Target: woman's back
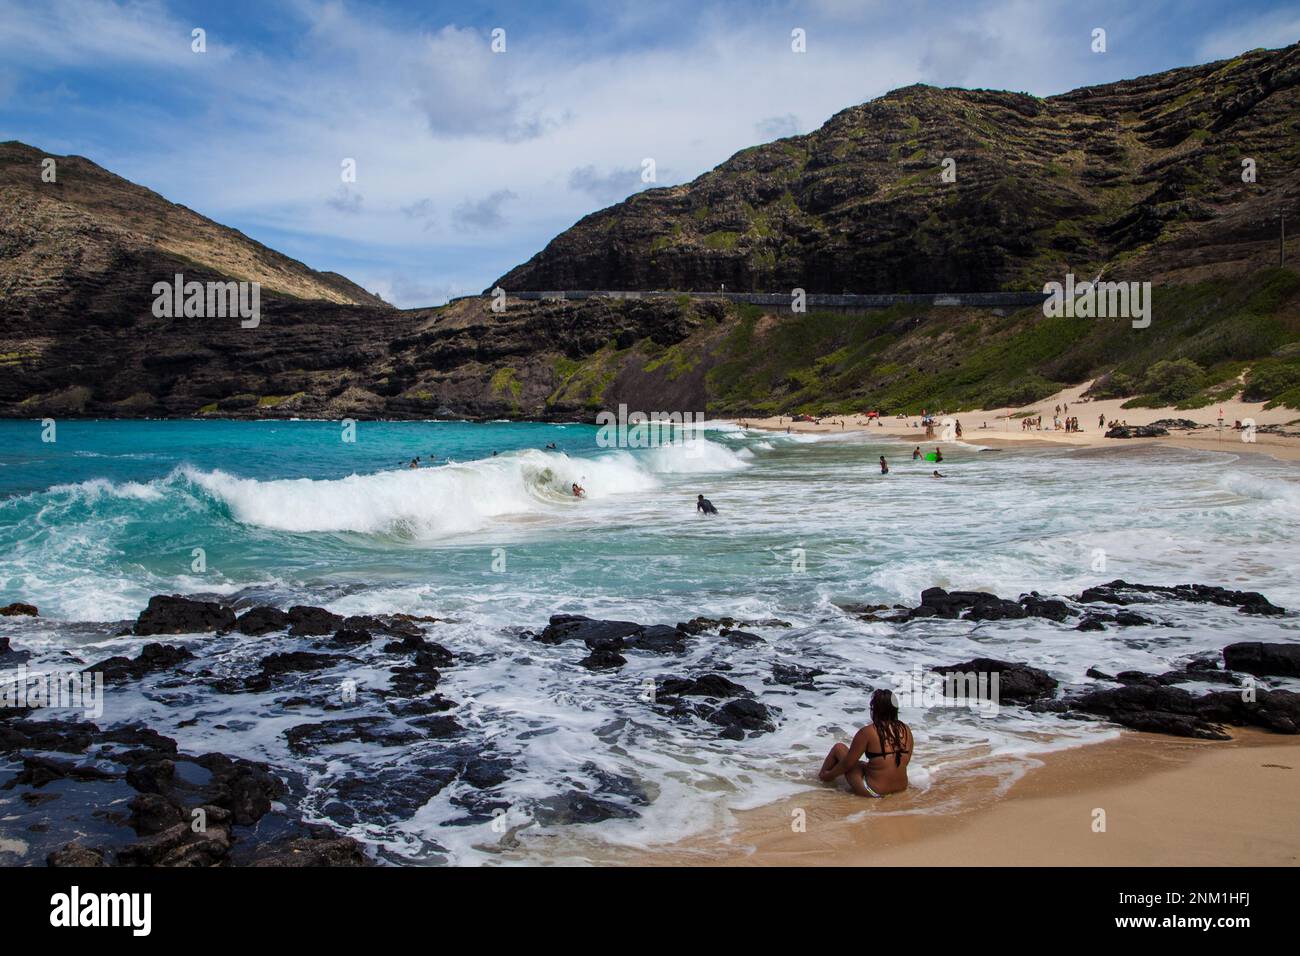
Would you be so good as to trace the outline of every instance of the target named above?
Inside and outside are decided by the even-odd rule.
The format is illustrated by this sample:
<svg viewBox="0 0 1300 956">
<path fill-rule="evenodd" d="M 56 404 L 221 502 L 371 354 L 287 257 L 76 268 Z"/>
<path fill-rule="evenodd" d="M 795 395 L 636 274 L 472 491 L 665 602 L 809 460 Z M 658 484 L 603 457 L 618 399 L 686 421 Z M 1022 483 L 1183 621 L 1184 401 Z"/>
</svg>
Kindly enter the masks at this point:
<svg viewBox="0 0 1300 956">
<path fill-rule="evenodd" d="M 866 780 L 871 789 L 882 795 L 902 791 L 908 787 L 907 769 L 913 751 L 913 737 L 909 727 L 900 721 L 875 722 L 866 728 L 868 737 Z"/>
</svg>

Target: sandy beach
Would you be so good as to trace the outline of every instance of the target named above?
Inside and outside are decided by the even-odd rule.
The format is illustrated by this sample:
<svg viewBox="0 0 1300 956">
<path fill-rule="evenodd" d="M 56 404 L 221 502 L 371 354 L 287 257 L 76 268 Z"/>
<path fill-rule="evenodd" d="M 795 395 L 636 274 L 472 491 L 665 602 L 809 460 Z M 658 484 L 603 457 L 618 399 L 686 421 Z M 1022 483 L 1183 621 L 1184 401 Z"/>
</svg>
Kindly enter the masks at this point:
<svg viewBox="0 0 1300 956">
<path fill-rule="evenodd" d="M 1209 742 L 1122 731 L 1112 741 L 1049 753 L 1005 792 L 997 792 L 996 777 L 985 772 L 936 776 L 928 792 L 913 791 L 868 805 L 841 789 L 811 783 L 809 792 L 773 805 L 737 814 L 735 830 L 721 839 L 695 841 L 636 862 L 733 865 L 1006 866 L 1295 865 L 1300 862 L 1300 814 L 1296 814 L 1300 739 L 1238 728 L 1231 742 Z M 1257 434 L 1255 442 L 1243 442 L 1233 423 L 1244 420 L 1300 431 L 1300 412 L 1234 400 L 1195 410 L 1121 408 L 1122 400 L 1083 400 L 1088 382 L 1031 405 L 952 414 L 962 424 L 964 442 L 998 448 L 1068 447 L 1123 447 L 1152 443 L 1231 454 L 1265 454 L 1283 461 L 1300 462 L 1300 435 Z M 767 430 L 820 433 L 855 430 L 921 444 L 927 452 L 937 439 L 926 439 L 918 415 L 874 421 L 862 416 L 826 416 L 819 422 L 793 422 L 788 418 L 742 419 L 740 425 Z M 1188 419 L 1207 428 L 1171 430 L 1166 438 L 1107 439 L 1098 417 L 1135 426 L 1166 419 Z M 1079 433 L 1051 428 L 1058 404 L 1080 420 Z M 1042 415 L 1044 429 L 1021 429 L 1022 419 Z M 1094 814 L 1105 811 L 1106 831 L 1094 832 Z M 797 833 L 791 822 L 802 813 L 807 830 Z"/>
<path fill-rule="evenodd" d="M 1300 816 L 1296 812 L 1297 783 L 1300 778 L 1300 739 L 1242 729 L 1228 742 L 1207 742 L 1124 731 L 1111 741 L 1048 754 L 1004 793 L 996 792 L 994 775 L 976 772 L 936 773 L 928 791 L 913 790 L 878 801 L 861 800 L 842 788 L 818 784 L 811 768 L 809 790 L 779 803 L 736 814 L 735 830 L 721 837 L 696 839 L 662 851 L 637 854 L 621 862 L 639 865 L 861 866 L 1165 866 L 1170 865 L 1293 866 L 1300 862 Z M 806 829 L 798 831 L 793 821 L 802 816 Z"/>
<path fill-rule="evenodd" d="M 950 416 L 961 423 L 964 442 L 995 447 L 1031 447 L 1035 444 L 1117 447 L 1155 442 L 1174 446 L 1231 453 L 1259 453 L 1290 461 L 1300 461 L 1300 411 L 1284 408 L 1265 409 L 1263 405 L 1232 400 L 1193 410 L 1180 410 L 1172 407 L 1122 409 L 1123 399 L 1085 400 L 1081 395 L 1091 386 L 1089 381 L 1032 404 L 1020 407 L 955 413 Z M 889 416 L 873 421 L 863 416 L 826 416 L 819 422 L 793 422 L 787 417 L 739 420 L 741 424 L 760 429 L 812 433 L 870 429 L 871 433 L 919 443 L 932 443 L 935 439 L 926 439 L 917 414 L 900 418 Z M 1165 419 L 1186 419 L 1206 427 L 1193 430 L 1171 429 L 1168 437 L 1151 438 L 1107 439 L 1100 419 L 1138 426 Z M 1287 436 L 1257 432 L 1255 442 L 1243 442 L 1233 423 L 1252 419 L 1258 428 L 1277 425 L 1297 434 Z M 1079 418 L 1081 432 L 1052 429 L 1056 406 L 1068 406 L 1068 416 Z M 1038 416 L 1043 418 L 1043 429 L 1022 429 L 1022 419 Z"/>
</svg>

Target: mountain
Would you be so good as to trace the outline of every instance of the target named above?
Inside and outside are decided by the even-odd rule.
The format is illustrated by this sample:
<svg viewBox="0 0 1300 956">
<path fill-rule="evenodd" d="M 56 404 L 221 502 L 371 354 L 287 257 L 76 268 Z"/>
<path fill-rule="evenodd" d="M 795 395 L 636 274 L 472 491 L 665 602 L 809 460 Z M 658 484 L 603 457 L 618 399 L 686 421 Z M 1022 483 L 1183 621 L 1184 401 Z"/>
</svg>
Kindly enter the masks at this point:
<svg viewBox="0 0 1300 956">
<path fill-rule="evenodd" d="M 1300 191 L 1300 49 L 1297 45 L 1040 99 L 1026 94 L 911 86 L 838 113 L 817 131 L 746 149 L 688 184 L 648 190 L 581 220 L 494 284 L 508 290 L 655 289 L 841 293 L 942 292 L 1035 289 L 1069 271 L 1090 277 L 1105 268 L 1163 281 L 1185 281 L 1224 267 L 1235 270 L 1263 261 L 1275 252 L 1279 210 L 1295 207 Z M 1244 159 L 1254 159 L 1257 182 L 1242 182 Z M 942 172 L 951 158 L 956 180 L 945 183 Z"/>
<path fill-rule="evenodd" d="M 317 271 L 77 156 L 51 156 L 20 142 L 0 143 L 0 405 L 8 415 L 65 414 L 117 416 L 194 414 L 209 405 L 234 411 L 269 394 L 290 395 L 311 387 L 314 379 L 333 388 L 338 382 L 336 371 L 352 359 L 364 364 L 382 355 L 390 338 L 409 328 L 410 319 L 342 276 Z M 171 282 L 177 273 L 196 281 L 233 280 L 260 283 L 263 320 L 258 329 L 240 329 L 239 319 L 158 319 L 152 313 L 155 282 Z M 54 159 L 55 182 L 42 180 L 43 160 Z"/>
<path fill-rule="evenodd" d="M 1091 379 L 1095 393 L 1142 403 L 1201 407 L 1235 394 L 1300 409 L 1300 243 L 1278 264 L 1280 215 L 1300 232 L 1300 45 L 1039 99 L 1019 94 L 910 87 L 840 113 L 817 132 L 746 150 L 688 185 L 648 191 L 587 217 L 499 281 L 508 292 L 675 289 L 654 295 L 569 300 L 508 298 L 503 314 L 484 295 L 429 309 L 395 310 L 341 277 L 308 268 L 79 158 L 58 159 L 58 185 L 40 182 L 40 151 L 13 142 L 0 148 L 0 416 L 587 419 L 622 402 L 638 411 L 706 411 L 713 415 L 1021 406 Z M 1042 310 L 899 304 L 886 308 L 813 308 L 809 313 L 688 294 L 709 289 L 880 293 L 1033 290 L 1068 273 L 1154 283 L 1151 325 L 1136 330 L 1127 319 L 1046 317 Z M 159 318 L 152 315 L 153 284 L 178 272 L 197 280 L 253 279 L 264 284 L 261 323 L 245 330 L 236 319 Z M 956 182 L 940 179 L 946 157 L 956 159 Z M 1241 179 L 1246 159 L 1253 160 L 1256 182 Z"/>
<path fill-rule="evenodd" d="M 5 210 L 0 236 L 4 244 L 0 262 L 0 294 L 5 297 L 7 307 L 74 305 L 76 295 L 113 278 L 110 269 L 125 259 L 143 261 L 165 273 L 168 268 L 183 272 L 198 267 L 231 279 L 260 283 L 268 291 L 303 299 L 382 306 L 383 301 L 338 274 L 318 272 L 209 219 L 122 178 L 79 156 L 53 156 L 16 141 L 0 143 L 0 207 Z M 43 181 L 43 163 L 46 158 L 54 160 L 55 182 Z"/>
</svg>

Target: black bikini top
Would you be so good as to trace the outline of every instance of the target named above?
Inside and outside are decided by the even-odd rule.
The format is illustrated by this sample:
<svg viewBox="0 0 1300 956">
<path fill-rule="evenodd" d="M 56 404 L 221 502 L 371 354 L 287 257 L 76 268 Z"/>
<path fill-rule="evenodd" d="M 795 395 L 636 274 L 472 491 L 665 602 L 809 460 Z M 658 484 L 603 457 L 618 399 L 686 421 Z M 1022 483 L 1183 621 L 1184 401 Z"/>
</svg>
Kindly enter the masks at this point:
<svg viewBox="0 0 1300 956">
<path fill-rule="evenodd" d="M 872 752 L 868 750 L 864 752 L 866 757 L 870 759 L 878 757 L 882 758 L 891 753 L 895 755 L 896 759 L 896 766 L 901 766 L 901 755 L 907 753 L 911 753 L 911 748 L 892 751 L 884 751 L 877 753 Z"/>
</svg>

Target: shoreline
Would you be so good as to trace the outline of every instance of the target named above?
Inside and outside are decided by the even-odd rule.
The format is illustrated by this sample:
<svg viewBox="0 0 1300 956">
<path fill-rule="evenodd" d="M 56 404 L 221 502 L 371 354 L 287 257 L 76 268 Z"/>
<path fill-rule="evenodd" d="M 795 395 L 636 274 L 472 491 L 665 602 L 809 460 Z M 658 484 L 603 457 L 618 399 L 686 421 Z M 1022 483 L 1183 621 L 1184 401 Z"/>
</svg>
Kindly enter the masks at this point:
<svg viewBox="0 0 1300 956">
<path fill-rule="evenodd" d="M 1117 448 L 1150 445 L 1237 454 L 1263 454 L 1283 462 L 1300 462 L 1300 427 L 1295 434 L 1281 435 L 1257 431 L 1255 442 L 1244 442 L 1231 425 L 1237 421 L 1254 420 L 1258 427 L 1295 427 L 1300 421 L 1300 411 L 1283 408 L 1265 409 L 1263 405 L 1231 400 L 1198 409 L 1182 410 L 1172 407 L 1123 409 L 1121 399 L 1092 400 L 1081 397 L 1092 383 L 1084 383 L 1026 406 L 953 413 L 949 416 L 963 425 L 960 442 L 999 448 L 1022 447 Z M 926 439 L 919 415 L 869 420 L 863 415 L 826 415 L 818 422 L 792 422 L 788 416 L 726 419 L 730 423 L 763 431 L 818 434 L 865 432 L 890 440 L 929 445 L 943 442 L 936 424 L 936 437 Z M 1098 424 L 1099 417 L 1137 427 L 1168 419 L 1188 420 L 1202 427 L 1195 429 L 1171 429 L 1169 436 L 1108 439 Z M 1082 431 L 1068 432 L 1052 428 L 1052 418 L 1057 406 L 1068 407 L 1070 416 L 1079 418 Z M 1041 415 L 1045 429 L 1021 430 L 1021 420 Z M 1220 413 L 1225 421 L 1221 430 L 1218 425 Z M 946 416 L 935 411 L 936 419 Z"/>
<path fill-rule="evenodd" d="M 1300 819 L 1293 811 L 1300 766 L 1300 738 L 1235 727 L 1232 741 L 1214 742 L 1127 731 L 1109 740 L 1036 755 L 1033 767 L 1000 795 L 989 773 L 934 772 L 931 787 L 868 802 L 839 787 L 818 786 L 811 769 L 809 790 L 762 807 L 735 812 L 730 830 L 713 838 L 696 838 L 603 861 L 646 866 L 1155 866 L 1162 865 L 1293 866 L 1300 862 Z M 959 808 L 948 812 L 938 809 L 948 792 L 955 796 Z M 792 822 L 802 810 L 806 831 L 796 833 Z M 1105 832 L 1093 832 L 1099 811 L 1104 811 Z"/>
</svg>

